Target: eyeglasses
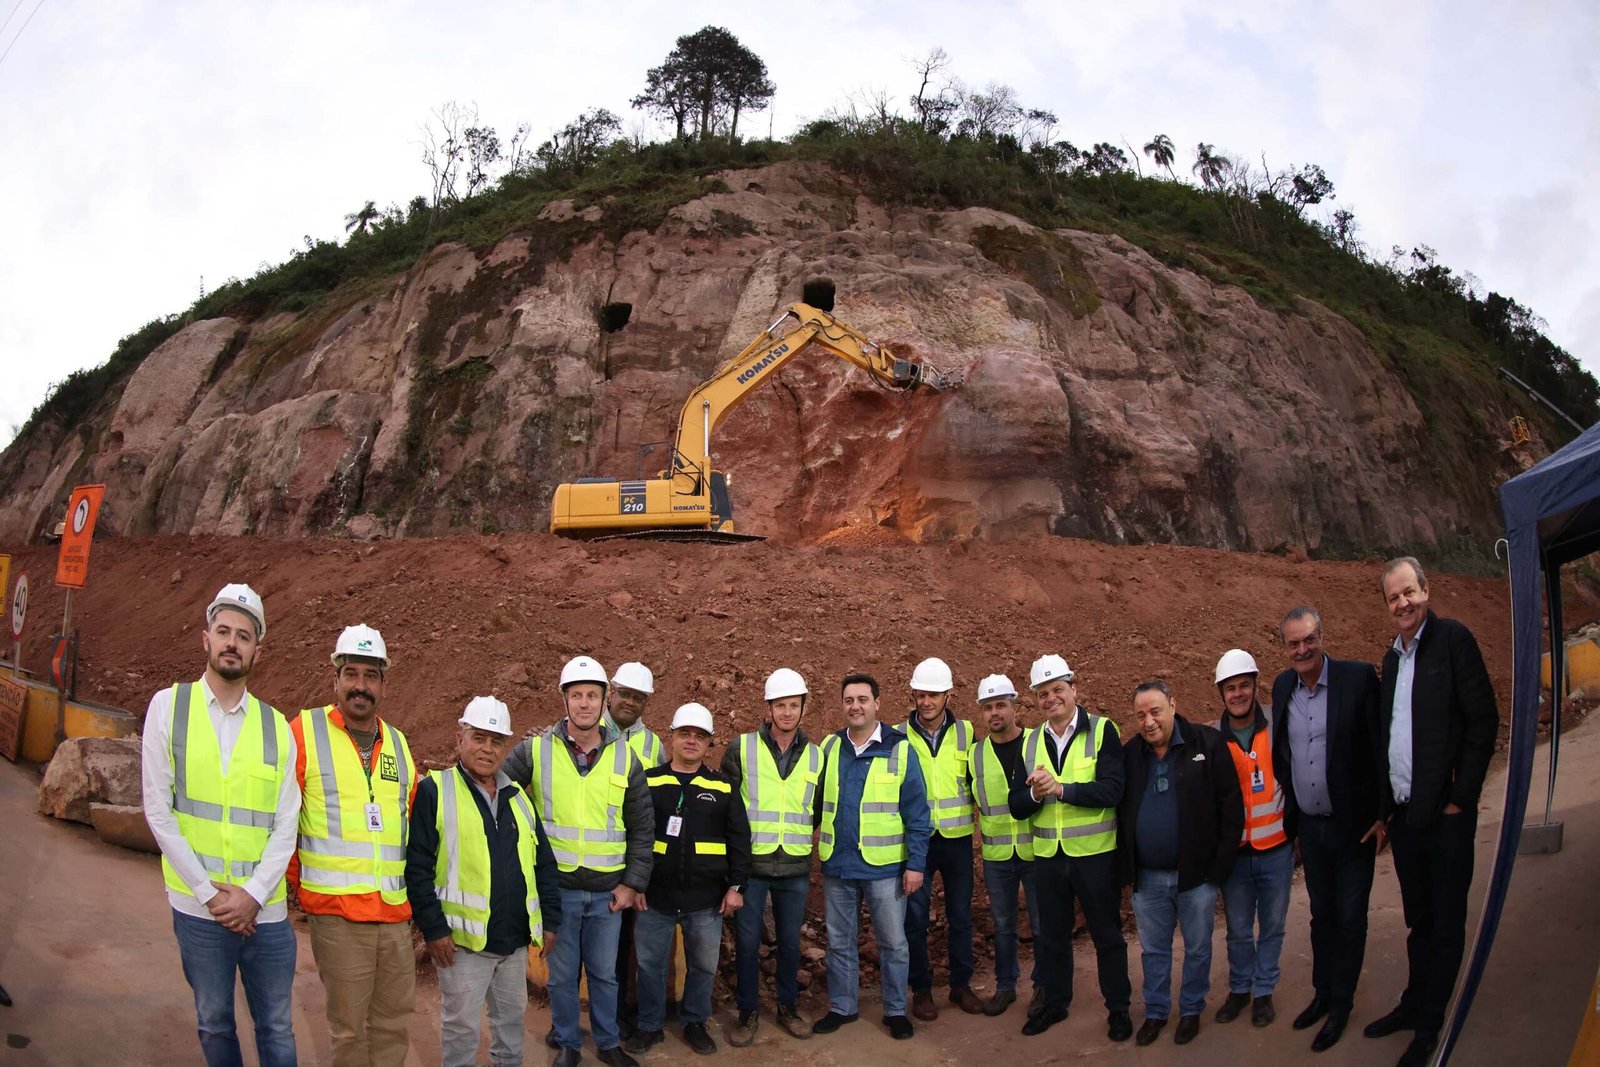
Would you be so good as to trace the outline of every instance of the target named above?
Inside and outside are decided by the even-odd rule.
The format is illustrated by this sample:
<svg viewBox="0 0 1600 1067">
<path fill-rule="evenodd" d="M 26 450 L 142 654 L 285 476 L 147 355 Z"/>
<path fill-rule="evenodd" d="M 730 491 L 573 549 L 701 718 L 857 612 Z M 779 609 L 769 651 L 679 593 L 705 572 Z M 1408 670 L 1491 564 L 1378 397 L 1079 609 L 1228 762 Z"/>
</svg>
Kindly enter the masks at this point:
<svg viewBox="0 0 1600 1067">
<path fill-rule="evenodd" d="M 1158 794 L 1167 792 L 1170 786 L 1167 776 L 1167 764 L 1163 761 L 1157 763 L 1156 791 Z"/>
</svg>

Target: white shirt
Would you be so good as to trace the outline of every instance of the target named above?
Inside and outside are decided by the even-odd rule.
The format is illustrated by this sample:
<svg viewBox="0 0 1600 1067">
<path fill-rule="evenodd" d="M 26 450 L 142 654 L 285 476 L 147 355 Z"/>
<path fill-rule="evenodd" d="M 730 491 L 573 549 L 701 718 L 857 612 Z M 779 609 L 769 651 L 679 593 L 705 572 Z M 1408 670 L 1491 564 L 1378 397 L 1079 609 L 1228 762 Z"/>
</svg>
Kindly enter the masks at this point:
<svg viewBox="0 0 1600 1067">
<path fill-rule="evenodd" d="M 1077 730 L 1079 723 L 1079 711 L 1074 708 L 1074 713 L 1069 720 L 1065 732 L 1057 733 L 1047 718 L 1043 724 L 1044 729 L 1055 742 L 1057 753 L 1064 754 L 1070 741 Z"/>
<path fill-rule="evenodd" d="M 1388 750 L 1390 784 L 1396 803 L 1408 803 L 1411 797 L 1413 762 L 1413 725 L 1412 702 L 1416 656 L 1421 635 L 1426 625 L 1425 619 L 1407 649 L 1402 637 L 1398 634 L 1393 646 L 1399 657 L 1395 685 Z"/>
<path fill-rule="evenodd" d="M 173 712 L 173 689 L 169 687 L 157 692 L 150 700 L 145 720 L 142 747 L 142 774 L 145 817 L 163 854 L 194 894 L 190 896 L 168 888 L 170 906 L 185 915 L 215 921 L 205 905 L 217 892 L 209 875 L 180 830 L 173 804 L 174 773 L 169 749 Z M 289 773 L 285 777 L 276 808 L 274 826 L 254 875 L 241 886 L 263 906 L 257 917 L 257 923 L 281 922 L 287 918 L 286 901 L 265 904 L 284 876 L 296 846 L 301 794 L 293 769 L 298 759 L 292 734 L 287 736 Z M 224 776 L 245 720 L 247 693 L 234 707 L 224 709 L 203 678 L 198 682 L 219 742 Z"/>
<path fill-rule="evenodd" d="M 873 732 L 866 741 L 860 744 L 856 744 L 853 738 L 846 732 L 847 738 L 853 746 L 857 757 L 862 756 L 866 749 L 873 744 L 881 739 L 882 727 L 881 721 L 875 727 Z"/>
</svg>

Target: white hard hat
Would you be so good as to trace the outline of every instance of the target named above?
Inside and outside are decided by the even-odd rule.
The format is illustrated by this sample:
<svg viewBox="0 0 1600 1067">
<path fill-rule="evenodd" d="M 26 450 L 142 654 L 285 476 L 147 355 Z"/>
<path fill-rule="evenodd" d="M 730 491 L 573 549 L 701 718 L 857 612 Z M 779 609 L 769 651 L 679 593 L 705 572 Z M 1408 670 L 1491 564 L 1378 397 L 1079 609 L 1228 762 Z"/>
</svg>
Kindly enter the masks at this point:
<svg viewBox="0 0 1600 1067">
<path fill-rule="evenodd" d="M 982 679 L 978 685 L 977 698 L 980 704 L 989 700 L 1002 697 L 1013 698 L 1017 697 L 1017 692 L 1009 678 L 1002 674 L 992 674 Z"/>
<path fill-rule="evenodd" d="M 789 668 L 778 668 L 766 678 L 764 700 L 771 701 L 785 697 L 809 695 L 805 681 L 799 673 Z"/>
<path fill-rule="evenodd" d="M 390 665 L 384 640 L 380 632 L 376 629 L 361 623 L 344 628 L 337 641 L 335 649 L 330 658 L 336 667 L 342 665 L 344 657 L 351 656 L 363 657 L 378 660 L 386 671 Z"/>
<path fill-rule="evenodd" d="M 919 663 L 914 669 L 910 682 L 910 689 L 941 694 L 950 691 L 953 687 L 952 673 L 948 665 L 940 658 L 928 658 Z"/>
<path fill-rule="evenodd" d="M 559 685 L 563 691 L 574 683 L 587 682 L 598 684 L 604 689 L 608 684 L 604 669 L 598 662 L 587 656 L 579 656 L 567 661 L 561 672 Z"/>
<path fill-rule="evenodd" d="M 700 729 L 709 735 L 714 733 L 713 717 L 709 709 L 698 703 L 692 702 L 680 706 L 676 711 L 671 723 L 671 730 L 690 727 Z"/>
<path fill-rule="evenodd" d="M 1070 683 L 1074 681 L 1075 674 L 1062 656 L 1055 654 L 1046 654 L 1035 660 L 1030 671 L 1030 687 L 1035 688 L 1054 680 L 1062 679 Z"/>
<path fill-rule="evenodd" d="M 506 704 L 493 696 L 476 696 L 469 701 L 460 719 L 459 724 L 507 736 L 511 735 L 510 713 Z"/>
<path fill-rule="evenodd" d="M 1222 655 L 1217 664 L 1215 678 L 1215 683 L 1219 685 L 1227 679 L 1246 674 L 1257 675 L 1259 671 L 1257 664 L 1249 653 L 1241 649 L 1234 648 L 1227 651 Z"/>
<path fill-rule="evenodd" d="M 206 620 L 208 625 L 213 621 L 218 611 L 224 608 L 230 608 L 241 611 L 253 619 L 256 625 L 258 640 L 264 639 L 266 632 L 266 623 L 262 598 L 247 584 L 227 584 L 220 590 L 206 611 Z"/>
<path fill-rule="evenodd" d="M 653 694 L 653 674 L 646 666 L 638 662 L 627 662 L 618 667 L 611 679 L 612 684 L 647 694 Z"/>
</svg>

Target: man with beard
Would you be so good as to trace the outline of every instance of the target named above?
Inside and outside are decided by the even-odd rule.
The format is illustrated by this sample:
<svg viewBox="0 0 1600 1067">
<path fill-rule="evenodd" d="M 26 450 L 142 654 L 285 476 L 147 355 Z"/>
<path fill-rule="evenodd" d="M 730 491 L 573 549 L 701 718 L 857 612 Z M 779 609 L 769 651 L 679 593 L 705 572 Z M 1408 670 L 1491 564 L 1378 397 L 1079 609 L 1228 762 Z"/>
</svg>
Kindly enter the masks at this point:
<svg viewBox="0 0 1600 1067">
<path fill-rule="evenodd" d="M 202 641 L 208 664 L 198 681 L 178 683 L 154 695 L 148 706 L 141 749 L 145 815 L 162 853 L 162 869 L 184 971 L 195 997 L 200 1045 L 208 1067 L 231 1067 L 242 1062 L 235 1021 L 235 975 L 243 982 L 253 1018 L 257 1051 L 263 1067 L 290 1067 L 297 1062 L 291 1004 L 296 955 L 296 938 L 287 920 L 285 872 L 294 850 L 301 795 L 294 774 L 297 756 L 294 738 L 280 713 L 248 692 L 246 685 L 267 629 L 262 598 L 246 584 L 224 586 L 208 607 Z"/>
<path fill-rule="evenodd" d="M 305 913 L 313 952 L 324 988 L 335 1067 L 403 1067 L 409 1046 L 408 1026 L 415 1002 L 415 966 L 411 935 L 412 912 L 404 882 L 407 828 L 418 776 L 405 735 L 378 715 L 390 663 L 382 634 L 363 623 L 343 629 L 333 652 L 335 704 L 304 711 L 290 724 L 298 752 L 296 775 L 302 791 L 298 853 L 289 870 L 289 880 Z"/>
<path fill-rule="evenodd" d="M 1009 792 L 1023 783 L 1027 775 L 1022 763 L 1023 732 L 1018 723 L 1017 692 L 1008 677 L 996 674 L 985 677 L 978 685 L 978 700 L 989 734 L 974 747 L 971 764 L 973 789 L 982 844 L 984 876 L 994 922 L 996 991 L 984 1008 L 985 1015 L 1000 1016 L 1016 998 L 1015 987 L 1019 977 L 1018 892 L 1021 886 L 1036 946 L 1039 932 L 1038 905 L 1032 861 L 1032 836 L 1029 822 L 1011 817 L 1008 801 Z M 1030 981 L 1034 988 L 1033 1005 L 1042 1006 L 1044 992 L 1036 955 Z"/>
</svg>

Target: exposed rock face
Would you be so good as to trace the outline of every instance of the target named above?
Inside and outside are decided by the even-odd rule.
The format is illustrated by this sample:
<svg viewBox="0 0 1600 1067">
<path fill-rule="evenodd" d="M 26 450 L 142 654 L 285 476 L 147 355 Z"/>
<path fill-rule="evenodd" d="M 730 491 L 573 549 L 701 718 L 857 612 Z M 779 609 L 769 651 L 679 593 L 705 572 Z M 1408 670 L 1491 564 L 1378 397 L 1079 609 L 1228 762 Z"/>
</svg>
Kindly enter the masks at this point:
<svg viewBox="0 0 1600 1067">
<path fill-rule="evenodd" d="M 74 481 L 107 483 L 100 529 L 113 532 L 395 535 L 544 527 L 552 487 L 577 475 L 653 473 L 665 462 L 663 449 L 639 459 L 638 445 L 670 438 L 688 390 L 758 333 L 815 278 L 834 282 L 840 319 L 900 352 L 967 375 L 961 388 L 941 394 L 892 395 L 822 353 L 798 357 L 727 419 L 713 441 L 719 464 L 729 472 L 740 528 L 791 540 L 815 540 L 846 525 L 888 525 L 910 539 L 1006 538 L 1050 532 L 1106 539 L 1337 552 L 1429 543 L 1498 529 L 1491 487 L 1514 467 L 1492 447 L 1505 400 L 1487 386 L 1466 416 L 1482 439 L 1430 446 L 1428 405 L 1347 320 L 1307 300 L 1288 311 L 1261 306 L 1247 291 L 1166 266 L 1114 235 L 1037 229 L 999 211 L 886 210 L 824 167 L 789 163 L 722 175 L 727 189 L 681 206 L 657 232 L 562 242 L 598 213 L 553 203 L 535 223 L 482 254 L 451 245 L 352 303 L 249 322 L 222 319 L 192 324 L 151 355 L 93 424 L 18 440 L 1 459 L 0 539 L 29 539 L 54 522 Z M 602 307 L 631 304 L 626 325 L 610 333 Z"/>
<path fill-rule="evenodd" d="M 91 808 L 95 803 L 136 807 L 142 804 L 140 738 L 68 738 L 60 745 L 46 768 L 40 788 L 38 809 L 40 813 L 87 824 L 93 824 Z"/>
</svg>

